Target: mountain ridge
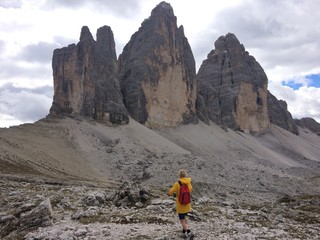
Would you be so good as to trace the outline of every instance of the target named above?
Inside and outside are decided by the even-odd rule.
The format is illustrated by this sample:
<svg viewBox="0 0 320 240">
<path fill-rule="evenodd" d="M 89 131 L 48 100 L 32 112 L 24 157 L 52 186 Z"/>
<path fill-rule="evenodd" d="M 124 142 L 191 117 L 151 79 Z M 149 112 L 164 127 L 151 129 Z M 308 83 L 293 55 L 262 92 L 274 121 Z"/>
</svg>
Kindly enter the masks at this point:
<svg viewBox="0 0 320 240">
<path fill-rule="evenodd" d="M 105 26 L 97 30 L 97 41 L 94 40 L 88 28 L 83 26 L 80 36 L 80 41 L 76 46 L 55 50 L 53 57 L 54 84 L 55 92 L 50 114 L 85 115 L 107 124 L 128 124 L 128 114 L 137 121 L 144 124 L 150 128 L 175 127 L 181 124 L 195 123 L 201 120 L 208 124 L 210 120 L 217 123 L 223 127 L 260 134 L 267 130 L 271 122 L 295 134 L 299 134 L 296 124 L 288 110 L 285 102 L 277 99 L 267 89 L 268 79 L 262 67 L 245 49 L 234 34 L 230 33 L 217 39 L 215 46 L 196 74 L 192 50 L 184 33 L 182 24 L 178 29 L 177 19 L 170 4 L 161 1 L 152 11 L 150 17 L 144 20 L 138 30 L 132 36 L 117 60 L 113 35 L 111 27 Z M 67 57 L 70 52 L 73 47 L 73 58 Z M 83 52 L 79 56 L 76 52 Z M 220 58 L 213 62 L 216 57 Z"/>
</svg>

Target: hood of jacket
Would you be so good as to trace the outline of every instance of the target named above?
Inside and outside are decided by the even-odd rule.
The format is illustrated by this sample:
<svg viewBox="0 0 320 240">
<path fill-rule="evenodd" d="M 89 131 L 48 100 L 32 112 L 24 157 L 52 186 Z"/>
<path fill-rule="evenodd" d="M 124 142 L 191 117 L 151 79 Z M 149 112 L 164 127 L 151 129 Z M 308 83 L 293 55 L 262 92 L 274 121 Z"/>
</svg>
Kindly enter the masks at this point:
<svg viewBox="0 0 320 240">
<path fill-rule="evenodd" d="M 178 180 L 180 180 L 182 184 L 186 184 L 187 185 L 191 183 L 191 178 L 181 178 Z"/>
</svg>

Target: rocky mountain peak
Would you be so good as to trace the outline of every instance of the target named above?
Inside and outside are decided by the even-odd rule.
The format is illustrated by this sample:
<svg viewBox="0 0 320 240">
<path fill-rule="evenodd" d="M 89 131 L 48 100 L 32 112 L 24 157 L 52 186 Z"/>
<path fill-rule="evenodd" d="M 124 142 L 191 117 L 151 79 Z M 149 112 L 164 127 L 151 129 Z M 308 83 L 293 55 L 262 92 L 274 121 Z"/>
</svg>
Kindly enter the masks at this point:
<svg viewBox="0 0 320 240">
<path fill-rule="evenodd" d="M 87 26 L 83 26 L 81 30 L 80 38 L 80 42 L 86 41 L 86 40 L 90 41 L 94 41 L 93 37 L 88 27 Z"/>
<path fill-rule="evenodd" d="M 151 16 L 164 16 L 162 15 L 173 16 L 174 18 L 174 14 L 173 9 L 170 4 L 164 1 L 160 2 L 153 10 L 152 9 Z"/>
<path fill-rule="evenodd" d="M 99 51 L 103 51 L 105 56 L 107 56 L 113 59 L 113 60 L 117 60 L 117 55 L 116 55 L 114 38 L 113 33 L 111 29 L 111 27 L 104 25 L 106 26 L 100 27 L 97 31 L 96 38 L 97 42 L 97 46 L 99 49 Z"/>
<path fill-rule="evenodd" d="M 215 49 L 210 52 L 206 60 L 204 60 L 197 75 L 198 90 L 197 105 L 197 112 L 200 119 L 208 123 L 210 120 L 218 124 L 234 129 L 239 129 L 244 131 L 260 133 L 266 131 L 270 123 L 267 110 L 267 86 L 268 80 L 262 68 L 256 60 L 246 52 L 244 47 L 239 41 L 234 34 L 229 33 L 225 36 L 219 37 L 215 43 Z"/>
<path fill-rule="evenodd" d="M 198 118 L 207 123 L 211 121 L 228 128 L 261 133 L 267 130 L 271 122 L 298 135 L 298 130 L 289 112 L 286 105 L 267 92 L 268 79 L 263 69 L 253 56 L 251 56 L 232 32 L 218 38 L 214 44 L 214 49 L 209 52 L 196 75 L 195 62 L 191 48 L 185 35 L 183 26 L 177 27 L 177 19 L 170 4 L 164 1 L 158 4 L 125 46 L 122 53 L 117 61 L 113 32 L 109 26 L 98 28 L 95 41 L 87 26 L 81 27 L 80 42 L 54 51 L 53 62 L 55 92 L 53 104 L 50 113 L 67 114 L 80 114 L 93 117 L 98 120 L 108 119 L 114 123 L 124 123 L 128 122 L 127 110 L 133 119 L 151 128 L 166 127 L 174 127 L 184 123 L 197 122 Z"/>
<path fill-rule="evenodd" d="M 244 46 L 241 44 L 240 43 L 236 36 L 232 33 L 229 33 L 224 36 L 220 36 L 215 42 L 214 44 L 215 48 L 215 50 L 214 50 L 216 54 L 219 53 L 227 51 L 237 51 L 244 52 Z"/>
<path fill-rule="evenodd" d="M 196 97 L 195 74 L 195 62 L 192 51 L 187 39 L 184 35 L 183 28 L 177 28 L 177 22 L 170 4 L 162 2 L 153 9 L 149 18 L 144 21 L 138 31 L 134 33 L 119 58 L 119 66 L 120 70 L 119 77 L 121 84 L 121 88 L 124 99 L 124 103 L 130 114 L 135 120 L 151 128 L 162 127 L 173 127 L 186 122 L 195 121 L 195 101 Z"/>
<path fill-rule="evenodd" d="M 99 121 L 121 124 L 127 123 L 129 120 L 127 112 L 123 104 L 122 97 L 120 90 L 120 85 L 116 77 L 117 71 L 117 64 L 113 34 L 110 27 L 105 26 L 97 30 L 97 41 L 94 40 L 88 27 L 84 26 L 81 30 L 80 38 L 80 42 L 54 51 L 52 64 L 54 81 L 54 94 L 53 103 L 49 113 L 52 115 L 82 115 L 92 117 Z"/>
</svg>

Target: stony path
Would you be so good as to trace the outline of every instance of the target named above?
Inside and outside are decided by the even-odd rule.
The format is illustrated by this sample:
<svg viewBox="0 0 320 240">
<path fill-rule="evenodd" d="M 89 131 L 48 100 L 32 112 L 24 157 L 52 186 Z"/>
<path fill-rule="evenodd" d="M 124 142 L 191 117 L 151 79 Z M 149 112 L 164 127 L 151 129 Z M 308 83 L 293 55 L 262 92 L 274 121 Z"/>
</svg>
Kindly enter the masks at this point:
<svg viewBox="0 0 320 240">
<path fill-rule="evenodd" d="M 0 227 L 1 239 L 25 239 L 32 240 L 49 239 L 53 240 L 64 239 L 84 239 L 88 240 L 117 239 L 180 239 L 180 226 L 174 210 L 174 201 L 163 196 L 155 196 L 146 190 L 140 189 L 134 192 L 123 189 L 111 191 L 106 189 L 83 186 L 56 185 L 41 183 L 35 183 L 0 180 L 1 193 L 0 200 Z M 203 197 L 198 199 L 194 199 L 192 212 L 189 219 L 190 225 L 198 239 L 320 239 L 320 196 L 305 195 L 292 197 L 285 196 L 276 202 L 254 205 L 223 202 Z"/>
</svg>

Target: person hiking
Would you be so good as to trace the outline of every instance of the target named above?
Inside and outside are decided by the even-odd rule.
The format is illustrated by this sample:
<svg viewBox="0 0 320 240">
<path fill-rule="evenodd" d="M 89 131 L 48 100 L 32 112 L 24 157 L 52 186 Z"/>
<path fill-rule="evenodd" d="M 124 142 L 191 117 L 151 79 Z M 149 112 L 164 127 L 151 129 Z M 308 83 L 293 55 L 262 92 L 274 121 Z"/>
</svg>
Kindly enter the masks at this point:
<svg viewBox="0 0 320 240">
<path fill-rule="evenodd" d="M 190 196 L 190 192 L 192 191 L 191 178 L 187 178 L 187 174 L 185 170 L 181 169 L 180 171 L 179 169 L 179 181 L 175 182 L 172 187 L 168 192 L 167 194 L 171 197 L 174 193 L 176 196 L 176 211 L 178 214 L 179 219 L 183 229 L 182 230 L 182 237 L 192 239 L 194 238 L 194 234 L 191 231 L 188 225 L 187 218 L 187 216 L 191 209 Z M 189 190 L 189 200 L 187 200 L 187 204 L 181 203 L 181 196 L 179 201 L 180 192 L 182 188 L 183 184 L 187 186 Z"/>
</svg>

